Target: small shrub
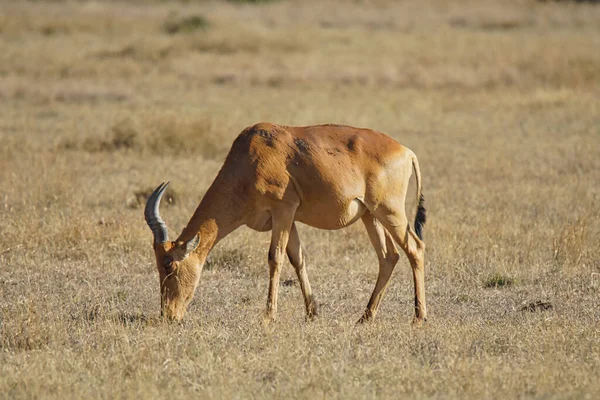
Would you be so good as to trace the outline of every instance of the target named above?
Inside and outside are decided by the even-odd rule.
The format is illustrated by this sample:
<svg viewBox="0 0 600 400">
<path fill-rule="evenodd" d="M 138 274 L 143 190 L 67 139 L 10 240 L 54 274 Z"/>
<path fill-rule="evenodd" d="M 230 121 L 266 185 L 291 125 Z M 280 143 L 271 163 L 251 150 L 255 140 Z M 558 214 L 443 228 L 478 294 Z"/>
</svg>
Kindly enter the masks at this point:
<svg viewBox="0 0 600 400">
<path fill-rule="evenodd" d="M 115 319 L 119 323 L 124 326 L 147 325 L 152 320 L 142 313 L 135 313 L 119 312 Z"/>
<path fill-rule="evenodd" d="M 528 303 L 528 304 L 523 305 L 520 309 L 521 312 L 529 312 L 544 311 L 548 311 L 553 309 L 553 305 L 548 301 L 544 301 L 538 300 L 537 301 Z"/>
<path fill-rule="evenodd" d="M 290 279 L 286 279 L 282 282 L 282 286 L 289 287 L 293 286 L 297 286 L 298 285 L 298 281 L 296 279 L 288 278 Z"/>
<path fill-rule="evenodd" d="M 140 135 L 138 130 L 132 120 L 125 119 L 109 129 L 109 137 L 107 140 L 95 138 L 88 138 L 83 143 L 83 149 L 89 152 L 91 152 L 125 150 L 132 150 L 139 149 L 143 146 L 140 141 Z"/>
<path fill-rule="evenodd" d="M 255 4 L 272 3 L 279 0 L 227 0 L 232 3 L 249 4 Z"/>
<path fill-rule="evenodd" d="M 107 136 L 103 138 L 94 137 L 88 138 L 82 142 L 71 139 L 65 140 L 59 147 L 65 150 L 76 150 L 81 149 L 90 153 L 101 152 L 131 151 L 154 154 L 175 154 L 179 156 L 184 155 L 199 154 L 208 159 L 224 158 L 228 151 L 231 141 L 226 139 L 220 134 L 219 127 L 214 125 L 211 120 L 201 119 L 188 120 L 175 117 L 153 117 L 136 120 L 126 119 L 109 128 Z"/>
<path fill-rule="evenodd" d="M 128 121 L 126 121 L 117 125 L 111 129 L 112 133 L 112 141 L 109 143 L 116 149 L 132 149 L 138 147 L 139 143 L 138 138 L 139 134 L 135 127 Z"/>
<path fill-rule="evenodd" d="M 198 15 L 190 16 L 178 19 L 170 20 L 166 21 L 163 26 L 164 31 L 169 34 L 188 33 L 194 32 L 194 31 L 207 29 L 209 26 L 209 22 L 205 17 Z"/>
<path fill-rule="evenodd" d="M 486 279 L 484 285 L 487 288 L 496 288 L 501 287 L 510 286 L 514 285 L 516 281 L 515 278 L 505 275 L 499 273 L 495 273 Z"/>
</svg>

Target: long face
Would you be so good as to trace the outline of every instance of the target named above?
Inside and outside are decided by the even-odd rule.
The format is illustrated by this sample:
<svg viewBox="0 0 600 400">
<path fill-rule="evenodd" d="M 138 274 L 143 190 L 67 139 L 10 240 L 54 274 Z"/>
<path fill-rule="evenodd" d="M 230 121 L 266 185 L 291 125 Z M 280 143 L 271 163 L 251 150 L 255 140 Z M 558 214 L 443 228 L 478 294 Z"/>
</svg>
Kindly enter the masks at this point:
<svg viewBox="0 0 600 400">
<path fill-rule="evenodd" d="M 197 287 L 203 262 L 195 252 L 200 242 L 199 233 L 185 241 L 172 242 L 168 240 L 168 229 L 161 217 L 159 211 L 160 201 L 168 185 L 168 182 L 160 185 L 149 197 L 144 212 L 145 219 L 153 234 L 154 248 L 160 280 L 161 300 L 161 314 L 168 319 L 178 321 L 182 319 Z"/>
<path fill-rule="evenodd" d="M 154 245 L 155 252 L 160 281 L 161 305 L 161 315 L 170 320 L 181 321 L 193 297 L 199 281 L 201 272 L 201 262 L 198 256 L 192 252 L 186 253 L 185 245 L 172 242 L 166 242 L 166 243 Z"/>
</svg>

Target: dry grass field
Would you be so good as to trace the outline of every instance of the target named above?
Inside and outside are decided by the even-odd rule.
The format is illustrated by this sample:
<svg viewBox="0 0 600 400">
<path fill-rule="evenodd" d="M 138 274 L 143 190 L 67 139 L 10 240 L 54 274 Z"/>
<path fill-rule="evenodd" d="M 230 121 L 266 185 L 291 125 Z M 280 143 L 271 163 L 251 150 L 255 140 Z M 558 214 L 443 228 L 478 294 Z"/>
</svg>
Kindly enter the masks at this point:
<svg viewBox="0 0 600 400">
<path fill-rule="evenodd" d="M 0 398 L 411 398 L 600 398 L 600 6 L 570 2 L 506 1 L 271 1 L 264 3 L 185 1 L 0 1 Z M 300 288 L 289 263 L 282 273 L 278 322 L 262 324 L 268 284 L 267 249 L 270 235 L 241 228 L 221 242 L 208 259 L 198 291 L 182 325 L 159 320 L 159 285 L 149 231 L 141 211 L 148 193 L 161 182 L 170 179 L 172 190 L 161 211 L 174 236 L 180 232 L 219 169 L 234 136 L 259 120 L 298 126 L 330 122 L 379 129 L 413 150 L 420 160 L 429 217 L 425 230 L 429 323 L 424 328 L 412 328 L 412 278 L 407 258 L 402 257 L 375 322 L 357 326 L 377 277 L 377 260 L 361 223 L 340 231 L 321 231 L 300 225 L 300 234 L 310 258 L 309 276 L 322 313 L 314 322 L 306 322 Z M 411 194 L 407 208 L 412 220 L 414 201 Z"/>
</svg>

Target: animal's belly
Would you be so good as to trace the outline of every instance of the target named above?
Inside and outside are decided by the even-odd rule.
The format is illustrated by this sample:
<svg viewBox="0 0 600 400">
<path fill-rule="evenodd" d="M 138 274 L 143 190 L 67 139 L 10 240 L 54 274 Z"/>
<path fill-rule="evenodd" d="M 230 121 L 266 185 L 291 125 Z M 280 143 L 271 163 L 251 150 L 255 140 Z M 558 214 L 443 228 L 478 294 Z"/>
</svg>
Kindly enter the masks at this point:
<svg viewBox="0 0 600 400">
<path fill-rule="evenodd" d="M 246 225 L 250 228 L 257 231 L 262 232 L 268 231 L 272 229 L 272 220 L 270 212 L 266 210 L 262 210 L 262 211 L 255 213 L 252 218 L 247 221 Z"/>
<path fill-rule="evenodd" d="M 343 228 L 350 225 L 363 216 L 366 211 L 366 207 L 360 199 L 353 199 L 344 204 L 322 201 L 315 204 L 305 203 L 301 204 L 296 213 L 296 220 L 313 227 L 321 229 L 331 230 Z"/>
</svg>

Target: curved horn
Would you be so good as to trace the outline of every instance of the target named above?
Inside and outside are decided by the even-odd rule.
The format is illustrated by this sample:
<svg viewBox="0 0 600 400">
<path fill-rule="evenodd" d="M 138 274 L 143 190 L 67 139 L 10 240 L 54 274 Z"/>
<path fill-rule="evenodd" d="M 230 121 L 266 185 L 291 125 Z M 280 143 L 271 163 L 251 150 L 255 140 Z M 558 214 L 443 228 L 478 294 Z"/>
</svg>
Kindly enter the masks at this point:
<svg viewBox="0 0 600 400">
<path fill-rule="evenodd" d="M 169 183 L 169 182 L 163 183 L 149 196 L 146 204 L 144 213 L 145 219 L 153 234 L 155 244 L 161 244 L 168 241 L 168 230 L 166 225 L 160 216 L 159 209 L 161 199 Z"/>
</svg>

